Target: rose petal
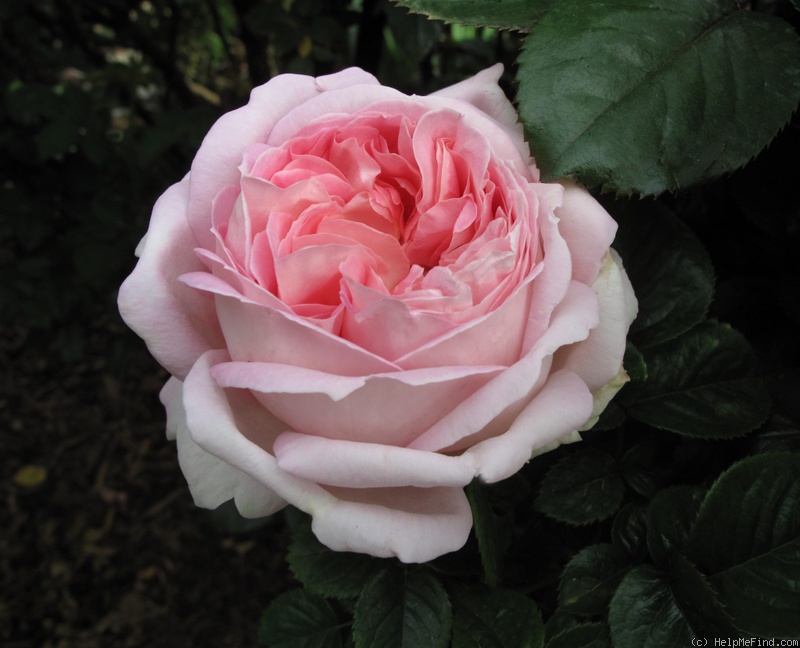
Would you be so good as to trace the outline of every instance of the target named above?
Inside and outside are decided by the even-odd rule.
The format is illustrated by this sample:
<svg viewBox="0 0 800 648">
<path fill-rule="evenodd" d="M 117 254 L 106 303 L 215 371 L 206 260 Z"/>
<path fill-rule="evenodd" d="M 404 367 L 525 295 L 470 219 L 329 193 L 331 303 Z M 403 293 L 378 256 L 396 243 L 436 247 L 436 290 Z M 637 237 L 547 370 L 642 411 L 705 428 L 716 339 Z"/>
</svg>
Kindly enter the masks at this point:
<svg viewBox="0 0 800 648">
<path fill-rule="evenodd" d="M 522 359 L 494 378 L 409 445 L 413 448 L 431 451 L 456 451 L 483 440 L 472 435 L 491 436 L 504 433 L 516 417 L 544 383 L 549 371 L 552 356 L 560 347 L 585 339 L 598 323 L 597 296 L 591 288 L 573 281 L 565 298 L 553 313 L 550 327 Z"/>
<path fill-rule="evenodd" d="M 562 204 L 556 211 L 556 215 L 559 219 L 559 230 L 569 248 L 573 266 L 572 278 L 588 285 L 592 284 L 600 271 L 603 259 L 617 231 L 617 224 L 587 190 L 571 182 L 563 181 L 564 191 Z"/>
<path fill-rule="evenodd" d="M 466 451 L 463 456 L 464 460 L 477 467 L 480 477 L 488 483 L 493 483 L 511 476 L 530 460 L 532 453 L 562 437 L 570 435 L 591 416 L 593 405 L 592 395 L 579 377 L 570 371 L 560 371 L 550 375 L 543 388 L 519 415 L 509 429 L 501 435 L 482 441 Z"/>
<path fill-rule="evenodd" d="M 148 231 L 139 248 L 140 258 L 133 271 L 120 288 L 118 302 L 120 312 L 127 325 L 146 341 L 151 354 L 175 377 L 183 378 L 200 355 L 212 348 L 221 348 L 224 343 L 214 310 L 213 299 L 208 295 L 196 292 L 181 284 L 177 278 L 182 274 L 203 269 L 203 265 L 194 254 L 195 243 L 185 216 L 188 187 L 188 177 L 171 187 L 159 198 L 154 208 Z"/>
<path fill-rule="evenodd" d="M 426 488 L 350 489 L 331 487 L 324 489 L 316 484 L 294 476 L 280 469 L 275 458 L 253 440 L 263 434 L 263 425 L 272 426 L 268 419 L 264 420 L 264 411 L 246 392 L 239 390 L 224 391 L 210 377 L 210 368 L 219 362 L 228 361 L 225 351 L 211 351 L 200 358 L 184 383 L 184 403 L 187 414 L 187 424 L 193 439 L 201 448 L 237 468 L 313 517 L 312 529 L 322 543 L 335 551 L 355 551 L 383 557 L 397 556 L 402 562 L 425 562 L 445 553 L 459 549 L 466 541 L 473 521 L 469 505 L 462 488 Z"/>
<path fill-rule="evenodd" d="M 170 378 L 161 391 L 160 398 L 167 411 L 167 437 L 177 441 L 179 463 L 196 505 L 203 508 L 213 509 L 233 498 L 238 510 L 244 517 L 253 518 L 267 516 L 284 507 L 286 502 L 275 493 L 236 468 L 204 450 L 194 442 L 188 430 L 183 402 L 183 383 L 174 378 Z"/>
<path fill-rule="evenodd" d="M 504 367 L 445 367 L 350 377 L 321 372 L 288 365 L 251 362 L 233 362 L 218 364 L 211 373 L 219 386 L 249 389 L 261 403 L 295 431 L 328 438 L 398 446 L 404 446 L 431 426 L 451 409 L 501 372 Z"/>
<path fill-rule="evenodd" d="M 626 345 L 626 335 L 629 324 L 628 315 L 628 304 L 631 299 L 635 302 L 635 298 L 623 281 L 623 272 L 611 256 L 607 252 L 599 275 L 592 285 L 599 297 L 599 324 L 590 334 L 586 340 L 560 350 L 554 362 L 554 368 L 563 368 L 578 374 L 593 392 L 604 386 L 615 378 L 619 372 Z"/>
<path fill-rule="evenodd" d="M 360 552 L 380 557 L 396 557 L 403 563 L 422 563 L 461 548 L 467 541 L 472 524 L 472 516 L 468 500 L 462 488 L 444 488 L 348 489 L 327 487 L 339 500 L 319 509 L 313 520 L 312 529 L 322 543 L 336 551 Z"/>
<path fill-rule="evenodd" d="M 524 139 L 523 129 L 516 111 L 501 89 L 498 83 L 504 69 L 502 64 L 498 63 L 463 81 L 433 93 L 428 96 L 439 97 L 469 103 L 493 119 L 499 124 L 505 128 L 511 140 L 518 143 L 519 150 L 524 159 L 528 158 L 530 154 Z M 538 172 L 533 181 L 538 181 Z"/>
<path fill-rule="evenodd" d="M 291 432 L 286 432 L 278 437 L 273 448 L 280 467 L 296 476 L 326 485 L 356 488 L 400 487 L 407 486 L 423 487 L 452 486 L 466 486 L 475 476 L 475 467 L 458 457 L 375 443 L 362 443 L 351 440 L 335 440 Z"/>
<path fill-rule="evenodd" d="M 239 488 L 266 488 L 310 514 L 318 507 L 331 502 L 334 497 L 319 486 L 286 473 L 279 468 L 275 459 L 268 451 L 277 435 L 286 429 L 246 392 L 241 390 L 226 392 L 215 383 L 210 373 L 211 366 L 230 359 L 226 351 L 208 351 L 201 357 L 187 376 L 183 389 L 183 400 L 186 416 L 186 426 L 194 443 L 207 453 L 246 474 L 255 481 L 239 482 Z M 216 488 L 212 480 L 198 476 L 202 487 Z M 253 494 L 246 496 L 253 500 Z"/>
</svg>

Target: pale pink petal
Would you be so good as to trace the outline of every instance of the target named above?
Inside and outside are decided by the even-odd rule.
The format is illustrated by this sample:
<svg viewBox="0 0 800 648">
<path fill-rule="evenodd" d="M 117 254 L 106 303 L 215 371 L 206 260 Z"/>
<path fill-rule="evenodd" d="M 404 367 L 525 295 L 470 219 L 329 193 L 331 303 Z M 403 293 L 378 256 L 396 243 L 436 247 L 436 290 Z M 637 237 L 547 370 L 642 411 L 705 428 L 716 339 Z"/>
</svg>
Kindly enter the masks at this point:
<svg viewBox="0 0 800 648">
<path fill-rule="evenodd" d="M 467 541 L 472 524 L 472 516 L 468 500 L 462 488 L 445 488 L 347 489 L 328 487 L 340 499 L 318 510 L 312 524 L 312 529 L 321 542 L 335 551 L 361 552 L 380 557 L 396 557 L 403 563 L 422 563 L 461 548 Z"/>
<path fill-rule="evenodd" d="M 501 371 L 503 367 L 444 367 L 353 377 L 347 377 L 287 365 L 252 362 L 219 363 L 212 372 L 218 385 L 250 390 L 261 403 L 295 431 L 328 438 L 398 446 L 404 446 L 437 422 L 441 417 L 488 382 Z"/>
<path fill-rule="evenodd" d="M 161 391 L 160 398 L 166 409 L 168 437 L 177 441 L 178 458 L 180 466 L 196 505 L 203 508 L 213 509 L 233 498 L 237 508 L 244 517 L 254 518 L 267 516 L 284 507 L 286 502 L 275 493 L 235 467 L 202 449 L 191 437 L 186 422 L 186 414 L 183 403 L 183 383 L 174 378 L 170 378 Z"/>
<path fill-rule="evenodd" d="M 561 203 L 563 188 L 557 184 L 538 184 L 530 185 L 538 202 L 538 226 L 542 242 L 543 259 L 541 272 L 534 283 L 534 293 L 523 346 L 523 354 L 527 352 L 551 325 L 551 317 L 554 308 L 560 304 L 569 289 L 572 275 L 572 262 L 569 249 L 558 228 L 558 220 L 554 212 Z"/>
<path fill-rule="evenodd" d="M 597 296 L 591 288 L 573 281 L 565 298 L 552 315 L 550 328 L 539 338 L 531 350 L 515 364 L 500 374 L 468 398 L 408 446 L 427 451 L 462 450 L 487 437 L 502 434 L 542 386 L 548 375 L 553 355 L 559 348 L 585 339 L 598 323 Z"/>
<path fill-rule="evenodd" d="M 201 357 L 187 376 L 183 389 L 183 402 L 187 427 L 192 441 L 204 451 L 250 477 L 251 481 L 238 483 L 240 489 L 266 488 L 281 498 L 312 514 L 316 509 L 332 502 L 333 496 L 314 483 L 296 477 L 281 470 L 268 448 L 283 429 L 280 423 L 243 390 L 231 390 L 227 392 L 217 385 L 210 374 L 211 367 L 230 358 L 225 351 L 211 351 Z M 256 499 L 255 494 L 242 494 L 249 501 Z M 206 488 L 215 488 L 212 482 Z M 208 481 L 198 476 L 204 484 Z"/>
<path fill-rule="evenodd" d="M 225 185 L 238 185 L 240 174 L 239 167 L 246 149 L 252 144 L 266 141 L 276 122 L 300 103 L 317 95 L 321 91 L 313 77 L 298 75 L 284 74 L 275 77 L 265 84 L 254 89 L 247 105 L 224 115 L 214 124 L 206 136 L 192 164 L 188 214 L 191 228 L 199 244 L 208 249 L 213 249 L 214 243 L 211 233 L 211 207 L 215 196 Z"/>
<path fill-rule="evenodd" d="M 380 85 L 379 81 L 372 75 L 362 69 L 355 67 L 351 67 L 332 74 L 316 77 L 316 84 L 320 91 L 329 91 L 356 85 Z"/>
<path fill-rule="evenodd" d="M 522 126 L 519 122 L 517 112 L 498 84 L 503 72 L 503 65 L 499 63 L 465 80 L 431 94 L 432 97 L 441 97 L 471 104 L 503 126 L 513 139 L 524 142 L 524 136 Z M 520 151 L 525 157 L 529 156 L 527 145 L 520 145 Z"/>
<path fill-rule="evenodd" d="M 416 348 L 395 360 L 396 364 L 405 369 L 442 365 L 486 365 L 493 364 L 509 366 L 515 363 L 521 355 L 523 338 L 525 333 L 536 273 L 533 273 L 514 295 L 495 310 L 479 318 L 469 321 L 446 334 Z"/>
<path fill-rule="evenodd" d="M 624 274 L 610 254 L 606 253 L 600 273 L 592 285 L 599 297 L 600 322 L 586 340 L 564 348 L 559 351 L 554 362 L 554 367 L 563 368 L 573 372 L 582 378 L 592 392 L 596 391 L 614 379 L 619 373 L 626 345 L 626 336 L 629 324 L 628 315 L 629 299 L 635 299 L 623 279 Z"/>
<path fill-rule="evenodd" d="M 186 205 L 188 189 L 188 177 L 181 182 L 172 186 L 160 197 L 154 208 L 148 231 L 139 248 L 140 258 L 133 271 L 120 288 L 118 302 L 120 312 L 127 325 L 145 340 L 152 355 L 174 376 L 183 378 L 200 355 L 210 349 L 225 346 L 217 321 L 213 299 L 209 295 L 192 290 L 178 280 L 179 275 L 189 272 L 203 270 L 204 266 L 194 253 L 195 242 L 186 219 Z"/>
<path fill-rule="evenodd" d="M 246 362 L 273 362 L 349 376 L 396 371 L 398 366 L 348 341 L 337 336 L 301 317 L 252 303 L 237 296 L 218 293 L 216 301 L 218 316 L 226 342 L 226 347 L 234 360 Z"/>
<path fill-rule="evenodd" d="M 600 271 L 603 259 L 616 234 L 617 224 L 599 203 L 591 195 L 586 189 L 571 182 L 561 182 L 564 186 L 563 203 L 556 211 L 556 215 L 559 219 L 559 230 L 570 250 L 573 264 L 572 278 L 590 286 Z"/>
<path fill-rule="evenodd" d="M 403 562 L 424 562 L 461 547 L 466 542 L 472 523 L 470 507 L 462 488 L 404 488 L 350 489 L 331 487 L 325 489 L 310 481 L 296 477 L 280 469 L 275 458 L 262 447 L 263 426 L 273 427 L 273 420 L 244 390 L 222 390 L 210 376 L 211 366 L 229 360 L 224 350 L 206 353 L 192 369 L 184 385 L 184 404 L 187 415 L 187 425 L 193 440 L 207 452 L 232 465 L 313 517 L 312 529 L 323 544 L 336 551 L 355 551 L 382 557 L 396 556 Z"/>
<path fill-rule="evenodd" d="M 411 102 L 406 96 L 394 89 L 385 86 L 364 84 L 331 90 L 296 105 L 280 119 L 271 131 L 265 143 L 274 146 L 282 144 L 307 126 L 316 119 L 327 118 L 338 113 L 352 114 L 382 100 L 394 100 L 399 99 Z M 401 112 L 392 114 L 405 114 Z"/>
<path fill-rule="evenodd" d="M 461 458 L 423 451 L 374 443 L 363 443 L 351 440 L 335 440 L 290 432 L 286 432 L 278 437 L 274 445 L 274 453 L 281 468 L 295 475 L 321 484 L 353 488 L 369 488 L 413 486 L 426 488 L 441 486 L 466 486 L 475 475 L 475 468 Z"/>
<path fill-rule="evenodd" d="M 476 466 L 480 477 L 489 484 L 509 477 L 518 471 L 529 460 L 535 451 L 573 433 L 578 428 L 591 416 L 593 407 L 592 395 L 579 377 L 568 371 L 559 371 L 550 376 L 542 389 L 524 409 L 504 434 L 482 441 L 466 451 L 461 457 L 471 466 Z"/>
</svg>

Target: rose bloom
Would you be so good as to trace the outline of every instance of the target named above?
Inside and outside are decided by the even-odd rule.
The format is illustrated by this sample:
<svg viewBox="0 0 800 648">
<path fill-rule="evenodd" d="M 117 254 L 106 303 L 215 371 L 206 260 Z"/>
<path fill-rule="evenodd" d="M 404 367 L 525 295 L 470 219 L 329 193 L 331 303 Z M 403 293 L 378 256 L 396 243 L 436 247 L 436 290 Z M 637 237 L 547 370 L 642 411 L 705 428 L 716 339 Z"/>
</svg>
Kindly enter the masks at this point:
<svg viewBox="0 0 800 648">
<path fill-rule="evenodd" d="M 120 289 L 119 306 L 125 322 L 145 340 L 152 354 L 172 375 L 162 390 L 169 437 L 177 441 L 179 460 L 197 506 L 213 508 L 232 498 L 244 517 L 267 516 L 289 503 L 313 516 L 314 534 L 329 548 L 422 562 L 462 547 L 473 522 L 463 487 L 476 477 L 490 484 L 513 475 L 534 455 L 579 438 L 628 378 L 621 367 L 627 330 L 636 312 L 636 300 L 618 258 L 610 248 L 617 225 L 583 187 L 541 183 L 514 110 L 497 84 L 503 68 L 499 65 L 426 97 L 406 96 L 357 68 L 318 78 L 282 74 L 252 92 L 248 105 L 223 116 L 208 133 L 187 176 L 160 196 L 147 233 L 138 248 L 139 263 Z"/>
</svg>

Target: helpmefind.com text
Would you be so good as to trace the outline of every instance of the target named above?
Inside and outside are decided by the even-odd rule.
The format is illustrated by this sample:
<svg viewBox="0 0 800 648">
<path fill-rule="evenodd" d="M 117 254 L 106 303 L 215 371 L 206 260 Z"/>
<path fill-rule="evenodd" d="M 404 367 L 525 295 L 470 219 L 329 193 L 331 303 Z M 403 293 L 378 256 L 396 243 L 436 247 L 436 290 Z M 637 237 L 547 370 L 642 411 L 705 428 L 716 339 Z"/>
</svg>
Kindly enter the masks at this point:
<svg viewBox="0 0 800 648">
<path fill-rule="evenodd" d="M 800 647 L 800 639 L 777 639 L 755 638 L 712 638 L 696 638 L 691 639 L 692 646 L 703 648 L 746 648 L 769 647 Z"/>
</svg>

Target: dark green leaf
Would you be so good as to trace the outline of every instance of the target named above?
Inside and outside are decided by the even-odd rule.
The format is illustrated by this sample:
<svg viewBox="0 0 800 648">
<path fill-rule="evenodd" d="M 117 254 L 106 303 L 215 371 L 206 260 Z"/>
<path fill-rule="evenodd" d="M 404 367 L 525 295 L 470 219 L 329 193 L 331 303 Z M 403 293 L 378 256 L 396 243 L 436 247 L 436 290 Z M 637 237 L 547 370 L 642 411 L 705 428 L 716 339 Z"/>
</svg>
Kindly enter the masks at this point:
<svg viewBox="0 0 800 648">
<path fill-rule="evenodd" d="M 626 345 L 626 349 L 623 362 L 624 367 L 629 376 L 632 381 L 644 381 L 647 377 L 647 368 L 642 354 L 636 347 L 631 340 L 627 340 Z"/>
<path fill-rule="evenodd" d="M 616 512 L 621 504 L 624 493 L 624 486 L 615 462 L 612 456 L 605 452 L 597 450 L 582 450 L 567 455 L 557 464 L 551 468 L 543 479 L 540 492 L 535 503 L 537 510 L 555 519 L 572 524 L 581 525 L 599 521 L 608 518 Z"/>
<path fill-rule="evenodd" d="M 604 623 L 584 623 L 565 630 L 554 637 L 546 644 L 546 648 L 611 648 L 609 629 Z"/>
<path fill-rule="evenodd" d="M 339 622 L 329 603 L 321 598 L 304 590 L 298 589 L 281 594 L 270 603 L 262 617 L 259 629 L 259 644 L 271 648 L 341 648 L 342 644 Z"/>
<path fill-rule="evenodd" d="M 322 596 L 338 598 L 355 598 L 360 594 L 365 584 L 385 567 L 385 561 L 366 555 L 347 552 L 333 552 L 317 540 L 308 523 L 304 523 L 295 532 L 288 552 L 287 559 L 291 571 L 306 588 Z"/>
<path fill-rule="evenodd" d="M 713 268 L 708 254 L 693 232 L 669 210 L 655 201 L 624 204 L 614 204 L 614 215 L 620 226 L 613 246 L 622 256 L 639 304 L 639 312 L 630 329 L 631 344 L 626 351 L 625 366 L 634 382 L 642 382 L 647 376 L 646 360 L 636 352 L 672 339 L 687 331 L 703 320 L 713 296 L 714 282 Z"/>
<path fill-rule="evenodd" d="M 628 503 L 617 513 L 612 526 L 612 542 L 631 556 L 632 560 L 637 561 L 643 559 L 646 551 L 646 509 L 643 505 L 636 503 Z"/>
<path fill-rule="evenodd" d="M 800 635 L 800 540 L 800 455 L 793 453 L 761 454 L 742 460 L 724 473 L 708 492 L 690 534 L 687 549 L 689 558 L 708 574 L 737 625 L 750 634 L 771 637 L 796 637 Z"/>
<path fill-rule="evenodd" d="M 468 25 L 485 26 L 509 29 L 526 30 L 548 10 L 558 0 L 398 0 L 399 4 L 419 13 L 423 13 L 432 18 Z"/>
<path fill-rule="evenodd" d="M 652 499 L 647 511 L 647 542 L 651 557 L 657 566 L 665 569 L 669 563 L 671 553 L 683 551 L 690 528 L 696 517 L 702 500 L 702 490 L 689 486 L 676 486 L 661 491 Z"/>
<path fill-rule="evenodd" d="M 788 120 L 800 99 L 800 51 L 795 33 L 784 20 L 745 9 L 744 3 L 715 0 L 675 0 L 667 3 L 591 0 L 553 2 L 527 38 L 520 61 L 518 102 L 531 147 L 546 180 L 577 174 L 582 182 L 623 193 L 656 194 L 702 182 L 741 166 L 758 153 Z"/>
<path fill-rule="evenodd" d="M 653 442 L 643 441 L 628 448 L 621 458 L 619 463 L 621 473 L 626 484 L 639 494 L 647 498 L 652 497 L 656 490 L 659 479 L 660 462 L 656 458 L 657 448 Z"/>
<path fill-rule="evenodd" d="M 702 637 L 708 628 L 724 628 L 727 621 L 716 598 L 715 593 L 699 572 L 683 559 L 678 577 L 679 581 L 674 589 L 675 582 L 649 564 L 641 565 L 630 571 L 620 584 L 610 604 L 609 621 L 614 646 L 650 648 L 672 648 L 685 645 L 690 647 L 692 638 Z M 724 636 L 720 630 L 710 636 Z"/>
<path fill-rule="evenodd" d="M 452 624 L 452 612 L 450 602 L 442 585 L 435 577 L 424 571 L 391 568 L 383 571 L 367 583 L 356 605 L 353 627 L 353 636 L 356 648 L 444 648 L 448 645 Z"/>
<path fill-rule="evenodd" d="M 523 595 L 513 591 L 476 586 L 458 585 L 451 590 L 454 617 L 453 636 L 453 648 L 541 648 L 544 641 L 544 628 L 540 614 L 534 602 Z"/>
<path fill-rule="evenodd" d="M 604 614 L 615 591 L 620 582 L 630 568 L 630 558 L 619 548 L 610 544 L 599 544 L 586 547 L 573 557 L 563 570 L 559 592 L 559 605 L 567 611 L 587 615 Z"/>
<path fill-rule="evenodd" d="M 716 637 L 736 637 L 740 634 L 719 600 L 719 594 L 711 587 L 703 574 L 682 555 L 672 552 L 668 573 L 668 580 L 674 596 L 689 624 L 697 636 Z"/>
<path fill-rule="evenodd" d="M 562 608 L 557 608 L 550 617 L 545 625 L 545 642 L 546 644 L 556 636 L 571 628 L 583 624 L 578 615 L 570 614 Z"/>
<path fill-rule="evenodd" d="M 708 320 L 677 338 L 647 351 L 645 355 L 649 370 L 649 379 L 644 383 L 630 384 L 621 396 L 622 403 L 630 417 L 659 428 L 686 435 L 704 438 L 726 438 L 744 435 L 760 425 L 767 416 L 769 408 L 769 395 L 761 379 L 755 376 L 756 357 L 753 351 L 741 335 L 728 326 Z"/>
<path fill-rule="evenodd" d="M 489 499 L 486 486 L 476 479 L 465 488 L 472 512 L 473 517 L 474 531 L 477 539 L 486 582 L 489 586 L 495 586 L 499 583 L 502 570 L 504 556 L 510 542 L 513 529 L 506 518 L 501 519 L 492 510 Z"/>
</svg>

